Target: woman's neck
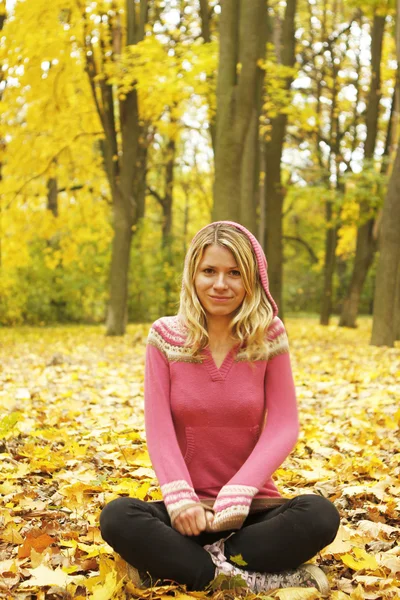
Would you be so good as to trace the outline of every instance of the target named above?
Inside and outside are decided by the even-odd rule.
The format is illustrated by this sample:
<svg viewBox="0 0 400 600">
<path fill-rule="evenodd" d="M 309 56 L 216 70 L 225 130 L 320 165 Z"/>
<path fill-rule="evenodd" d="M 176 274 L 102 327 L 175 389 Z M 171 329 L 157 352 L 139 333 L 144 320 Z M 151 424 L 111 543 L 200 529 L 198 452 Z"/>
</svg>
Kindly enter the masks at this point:
<svg viewBox="0 0 400 600">
<path fill-rule="evenodd" d="M 230 345 L 234 342 L 234 338 L 232 337 L 230 327 L 229 328 L 230 318 L 224 319 L 219 318 L 217 319 L 208 318 L 207 323 L 207 327 L 209 339 L 210 346 L 223 346 Z"/>
</svg>

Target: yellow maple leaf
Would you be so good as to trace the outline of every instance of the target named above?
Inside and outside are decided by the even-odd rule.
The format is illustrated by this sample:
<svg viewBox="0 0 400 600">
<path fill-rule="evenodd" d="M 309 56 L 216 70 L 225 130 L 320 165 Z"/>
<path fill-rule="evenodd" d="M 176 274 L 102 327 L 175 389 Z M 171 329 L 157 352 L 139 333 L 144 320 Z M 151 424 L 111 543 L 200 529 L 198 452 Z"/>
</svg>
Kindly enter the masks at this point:
<svg viewBox="0 0 400 600">
<path fill-rule="evenodd" d="M 116 571 L 112 571 L 107 573 L 104 580 L 99 583 L 92 591 L 91 600 L 110 600 L 116 593 L 122 585 L 122 580 L 119 582 L 117 582 L 117 576 Z"/>
<path fill-rule="evenodd" d="M 346 554 L 341 557 L 342 562 L 347 566 L 356 571 L 363 569 L 371 570 L 375 570 L 378 568 L 378 564 L 374 556 L 367 553 L 364 549 L 358 548 L 354 548 L 353 553 L 351 554 Z"/>
<path fill-rule="evenodd" d="M 31 574 L 31 578 L 22 583 L 21 587 L 25 588 L 25 587 L 29 588 L 39 586 L 58 586 L 64 588 L 66 587 L 68 583 L 75 582 L 81 582 L 84 578 L 83 576 L 71 577 L 60 568 L 53 570 L 47 566 L 43 565 L 40 565 L 33 569 L 27 569 Z"/>
<path fill-rule="evenodd" d="M 313 600 L 317 599 L 321 597 L 320 593 L 317 589 L 313 588 L 294 588 L 289 588 L 278 590 L 272 593 L 271 596 L 280 600 Z"/>
</svg>

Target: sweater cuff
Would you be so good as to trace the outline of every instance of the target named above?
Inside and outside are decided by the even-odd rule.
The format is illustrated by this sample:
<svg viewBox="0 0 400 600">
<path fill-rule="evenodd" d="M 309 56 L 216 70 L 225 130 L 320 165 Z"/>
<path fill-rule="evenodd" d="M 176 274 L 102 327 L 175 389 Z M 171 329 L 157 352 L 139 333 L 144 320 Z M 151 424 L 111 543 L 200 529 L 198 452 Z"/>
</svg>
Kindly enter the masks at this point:
<svg viewBox="0 0 400 600">
<path fill-rule="evenodd" d="M 200 501 L 193 488 L 184 480 L 176 480 L 161 486 L 161 490 L 166 508 L 170 517 L 172 525 L 178 515 L 183 511 L 192 506 L 199 504 Z"/>
<path fill-rule="evenodd" d="M 212 527 L 213 531 L 220 531 L 230 529 L 239 529 L 242 525 L 249 512 L 253 498 L 258 491 L 255 487 L 240 485 L 225 485 L 220 491 L 214 504 L 215 516 Z"/>
</svg>

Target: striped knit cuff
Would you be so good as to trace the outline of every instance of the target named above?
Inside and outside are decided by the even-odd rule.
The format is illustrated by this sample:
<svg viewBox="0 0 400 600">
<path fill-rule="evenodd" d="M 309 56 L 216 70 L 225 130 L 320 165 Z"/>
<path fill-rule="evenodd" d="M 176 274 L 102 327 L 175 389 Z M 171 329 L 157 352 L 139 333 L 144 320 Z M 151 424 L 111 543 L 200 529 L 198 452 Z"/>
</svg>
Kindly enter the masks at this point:
<svg viewBox="0 0 400 600">
<path fill-rule="evenodd" d="M 242 525 L 249 512 L 253 497 L 259 491 L 255 487 L 239 485 L 226 485 L 220 491 L 214 504 L 215 516 L 212 527 L 213 531 L 218 531 L 230 529 L 239 529 Z"/>
<path fill-rule="evenodd" d="M 172 525 L 178 515 L 184 510 L 200 503 L 200 501 L 193 488 L 184 480 L 175 480 L 175 481 L 162 485 L 161 490 L 166 508 L 170 517 Z"/>
</svg>

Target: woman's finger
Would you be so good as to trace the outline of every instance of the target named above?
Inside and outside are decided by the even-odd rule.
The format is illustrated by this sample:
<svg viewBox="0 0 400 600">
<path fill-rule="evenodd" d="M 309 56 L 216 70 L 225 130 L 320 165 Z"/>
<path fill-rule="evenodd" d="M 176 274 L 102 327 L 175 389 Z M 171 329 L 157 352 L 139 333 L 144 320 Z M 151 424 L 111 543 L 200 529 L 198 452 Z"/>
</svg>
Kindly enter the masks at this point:
<svg viewBox="0 0 400 600">
<path fill-rule="evenodd" d="M 187 512 L 183 513 L 182 516 L 182 523 L 185 534 L 189 536 L 193 535 L 192 518 L 188 510 Z"/>
<path fill-rule="evenodd" d="M 214 519 L 214 514 L 210 511 L 206 511 L 205 517 L 207 522 L 207 527 L 211 527 L 213 523 Z"/>
<path fill-rule="evenodd" d="M 198 535 L 203 531 L 206 529 L 206 518 L 205 511 L 202 507 L 201 510 L 197 510 L 194 516 L 195 518 L 196 527 L 198 531 L 199 532 L 195 535 Z"/>
</svg>

